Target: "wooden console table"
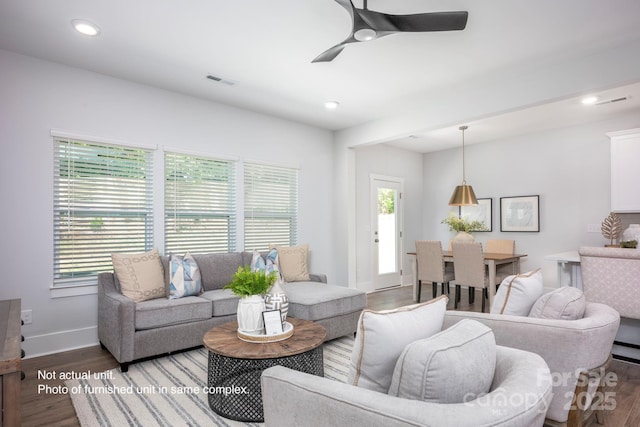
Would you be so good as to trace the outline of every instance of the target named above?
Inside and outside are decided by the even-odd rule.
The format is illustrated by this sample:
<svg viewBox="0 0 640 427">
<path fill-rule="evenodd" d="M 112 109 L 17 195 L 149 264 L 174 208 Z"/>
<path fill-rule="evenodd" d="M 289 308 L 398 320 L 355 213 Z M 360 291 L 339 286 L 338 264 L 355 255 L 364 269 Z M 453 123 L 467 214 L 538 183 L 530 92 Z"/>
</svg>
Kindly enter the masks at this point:
<svg viewBox="0 0 640 427">
<path fill-rule="evenodd" d="M 21 360 L 21 303 L 19 299 L 0 301 L 0 394 L 2 413 L 0 419 L 0 427 L 21 426 L 20 406 Z"/>
</svg>

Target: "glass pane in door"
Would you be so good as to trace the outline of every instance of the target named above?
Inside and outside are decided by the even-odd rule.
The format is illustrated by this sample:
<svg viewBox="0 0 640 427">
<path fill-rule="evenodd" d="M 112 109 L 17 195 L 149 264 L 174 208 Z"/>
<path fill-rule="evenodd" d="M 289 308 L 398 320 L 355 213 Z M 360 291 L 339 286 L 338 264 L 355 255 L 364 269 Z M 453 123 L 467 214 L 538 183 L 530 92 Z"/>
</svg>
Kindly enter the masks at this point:
<svg viewBox="0 0 640 427">
<path fill-rule="evenodd" d="M 396 205 L 397 197 L 397 190 L 389 188 L 378 188 L 378 263 L 378 274 L 394 273 L 398 271 L 397 263 L 396 248 L 397 244 L 396 237 L 398 235 L 397 230 Z"/>
</svg>

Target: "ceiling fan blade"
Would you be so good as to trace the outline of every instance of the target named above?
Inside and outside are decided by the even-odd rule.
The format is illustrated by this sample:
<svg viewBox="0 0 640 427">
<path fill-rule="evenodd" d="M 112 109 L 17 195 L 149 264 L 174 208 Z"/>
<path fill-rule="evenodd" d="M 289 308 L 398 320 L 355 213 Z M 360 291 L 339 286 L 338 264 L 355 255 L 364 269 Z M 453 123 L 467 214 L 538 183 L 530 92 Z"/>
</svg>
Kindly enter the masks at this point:
<svg viewBox="0 0 640 427">
<path fill-rule="evenodd" d="M 391 15 L 379 12 L 362 9 L 356 9 L 356 13 L 373 29 L 377 31 L 404 32 L 421 32 L 444 31 L 462 30 L 466 27 L 468 16 L 468 11 L 439 12 L 403 15 Z"/>
<path fill-rule="evenodd" d="M 327 50 L 319 55 L 314 59 L 313 58 L 312 63 L 321 62 L 330 62 L 341 53 L 344 48 L 349 42 L 346 40 L 339 44 L 332 47 Z"/>
</svg>

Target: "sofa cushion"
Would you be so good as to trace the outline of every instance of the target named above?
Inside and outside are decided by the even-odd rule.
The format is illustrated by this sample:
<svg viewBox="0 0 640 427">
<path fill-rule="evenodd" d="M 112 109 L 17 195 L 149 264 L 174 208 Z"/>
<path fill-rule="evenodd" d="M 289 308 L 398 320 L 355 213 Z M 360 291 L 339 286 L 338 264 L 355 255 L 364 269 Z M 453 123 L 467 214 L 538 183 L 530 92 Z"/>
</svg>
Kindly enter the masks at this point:
<svg viewBox="0 0 640 427">
<path fill-rule="evenodd" d="M 314 321 L 329 318 L 362 310 L 366 305 L 366 295 L 364 292 L 341 286 L 324 284 L 320 284 L 316 282 L 291 282 L 280 285 L 289 299 L 288 316 Z"/>
<path fill-rule="evenodd" d="M 283 246 L 276 246 L 278 262 L 278 267 L 283 279 L 285 282 L 306 281 L 310 280 L 309 276 L 308 259 L 308 244 L 289 247 Z"/>
<path fill-rule="evenodd" d="M 239 297 L 234 294 L 230 289 L 217 289 L 216 290 L 206 291 L 199 297 L 209 300 L 212 305 L 212 313 L 213 317 L 218 317 L 236 314 L 238 305 Z"/>
<path fill-rule="evenodd" d="M 224 288 L 223 287 L 231 282 L 235 273 L 239 267 L 244 266 L 243 257 L 242 253 L 219 253 L 199 254 L 193 255 L 200 269 L 203 285 L 205 291 Z"/>
<path fill-rule="evenodd" d="M 564 286 L 541 296 L 535 303 L 530 312 L 529 317 L 550 319 L 573 320 L 581 319 L 584 315 L 586 307 L 586 300 L 584 296 L 583 291 L 574 287 L 568 287 Z"/>
<path fill-rule="evenodd" d="M 441 330 L 448 300 L 447 296 L 441 296 L 424 303 L 407 306 L 392 310 L 376 311 L 364 310 L 358 322 L 357 333 L 351 356 L 347 382 L 360 387 L 384 393 L 389 391 L 396 361 L 406 346 L 414 341 L 432 336 Z"/>
<path fill-rule="evenodd" d="M 187 296 L 197 296 L 203 292 L 200 271 L 196 262 L 188 252 L 185 256 L 175 255 L 171 255 L 170 260 L 170 276 L 169 299 L 175 299 Z"/>
<path fill-rule="evenodd" d="M 165 297 L 166 293 L 162 266 L 157 248 L 145 253 L 126 254 L 112 253 L 112 262 L 114 270 L 119 282 L 120 289 L 122 294 L 130 298 L 136 302 Z"/>
<path fill-rule="evenodd" d="M 176 299 L 157 299 L 140 302 L 135 305 L 135 329 L 138 330 L 157 328 L 172 325 L 210 319 L 212 314 L 212 309 L 211 302 L 205 299 L 193 296 Z"/>
<path fill-rule="evenodd" d="M 412 342 L 406 346 L 396 363 L 389 391 L 390 395 L 402 398 L 445 404 L 462 403 L 476 398 L 490 391 L 494 375 L 496 362 L 496 345 L 494 335 L 491 329 L 475 320 L 464 319 L 451 327 L 428 338 Z"/>
<path fill-rule="evenodd" d="M 502 281 L 495 296 L 490 310 L 491 314 L 499 314 L 523 316 L 528 316 L 531 309 L 535 302 L 543 293 L 543 277 L 540 268 L 536 270 L 516 275 L 509 276 Z"/>
</svg>

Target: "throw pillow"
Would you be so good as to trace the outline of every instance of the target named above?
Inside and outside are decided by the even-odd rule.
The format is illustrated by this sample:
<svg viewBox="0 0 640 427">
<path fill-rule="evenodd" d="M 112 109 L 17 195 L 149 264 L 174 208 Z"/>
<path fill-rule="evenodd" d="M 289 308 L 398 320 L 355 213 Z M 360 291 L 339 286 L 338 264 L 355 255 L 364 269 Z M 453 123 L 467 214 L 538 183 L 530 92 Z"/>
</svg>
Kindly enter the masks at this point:
<svg viewBox="0 0 640 427">
<path fill-rule="evenodd" d="M 586 300 L 584 296 L 583 291 L 577 288 L 565 286 L 543 295 L 535 303 L 530 312 L 529 317 L 552 319 L 573 320 L 581 319 L 584 315 L 586 307 Z"/>
<path fill-rule="evenodd" d="M 179 255 L 171 255 L 170 260 L 170 299 L 175 299 L 187 296 L 196 296 L 201 294 L 204 290 L 202 286 L 201 273 L 195 260 L 188 252 L 184 257 Z"/>
<path fill-rule="evenodd" d="M 265 271 L 269 274 L 274 272 L 281 278 L 279 263 L 279 257 L 277 249 L 271 249 L 267 255 L 266 260 L 266 264 Z"/>
<path fill-rule="evenodd" d="M 129 254 L 122 254 L 116 253 L 112 254 L 112 262 L 115 273 L 119 281 L 122 294 L 130 298 L 136 302 L 163 297 L 165 296 L 165 289 L 163 269 L 157 249 L 145 253 Z"/>
<path fill-rule="evenodd" d="M 390 395 L 403 398 L 443 404 L 454 404 L 472 400 L 490 391 L 495 371 L 496 359 L 496 346 L 493 330 L 475 320 L 464 319 L 449 328 L 428 338 L 416 341 L 407 345 L 398 359 L 394 371 L 391 385 L 389 391 Z"/>
<path fill-rule="evenodd" d="M 252 260 L 250 266 L 252 272 L 260 271 L 264 271 L 266 267 L 265 260 L 257 250 L 253 250 Z"/>
<path fill-rule="evenodd" d="M 290 247 L 278 246 L 273 247 L 277 250 L 277 256 L 280 273 L 285 282 L 306 281 L 310 280 L 308 268 L 308 244 Z"/>
<path fill-rule="evenodd" d="M 523 316 L 528 316 L 532 307 L 537 300 L 543 293 L 543 277 L 540 268 L 536 270 L 521 274 L 509 276 L 502 281 L 494 298 L 490 313 L 495 314 L 499 314 Z"/>
<path fill-rule="evenodd" d="M 364 388 L 385 393 L 388 392 L 396 362 L 403 350 L 408 344 L 417 340 L 429 337 L 441 331 L 448 300 L 448 296 L 444 295 L 424 303 L 411 305 L 392 310 L 378 311 L 364 310 L 360 315 L 348 373 L 348 383 Z"/>
</svg>

